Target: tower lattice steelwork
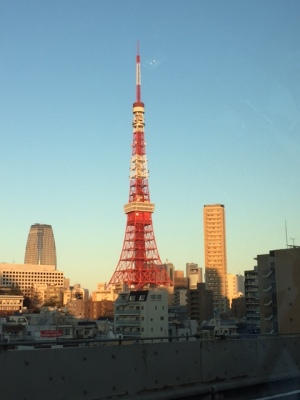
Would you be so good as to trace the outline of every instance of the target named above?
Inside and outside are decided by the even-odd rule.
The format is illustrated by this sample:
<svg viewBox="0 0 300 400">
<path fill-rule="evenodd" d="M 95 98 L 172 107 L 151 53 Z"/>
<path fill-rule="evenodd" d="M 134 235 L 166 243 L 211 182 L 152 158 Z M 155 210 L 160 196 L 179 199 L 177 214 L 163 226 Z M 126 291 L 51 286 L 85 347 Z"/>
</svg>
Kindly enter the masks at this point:
<svg viewBox="0 0 300 400">
<path fill-rule="evenodd" d="M 133 130 L 132 153 L 130 168 L 130 178 L 129 201 L 124 207 L 125 214 L 127 214 L 127 221 L 124 242 L 120 258 L 115 271 L 108 285 L 115 285 L 125 283 L 128 288 L 134 288 L 135 290 L 148 287 L 167 286 L 173 285 L 160 259 L 155 239 L 152 222 L 152 214 L 154 211 L 154 204 L 150 202 L 150 197 L 148 185 L 148 174 L 146 154 L 146 147 L 144 129 L 145 125 L 144 120 L 144 104 L 141 100 L 141 83 L 140 60 L 139 48 L 138 47 L 136 58 L 136 100 L 133 104 Z"/>
</svg>

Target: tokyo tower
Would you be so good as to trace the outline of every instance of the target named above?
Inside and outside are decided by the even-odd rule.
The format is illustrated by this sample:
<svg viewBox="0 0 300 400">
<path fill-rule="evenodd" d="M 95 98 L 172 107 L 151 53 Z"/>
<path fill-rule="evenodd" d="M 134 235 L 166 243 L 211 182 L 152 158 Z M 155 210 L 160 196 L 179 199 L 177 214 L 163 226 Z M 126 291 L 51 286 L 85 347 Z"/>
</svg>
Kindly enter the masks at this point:
<svg viewBox="0 0 300 400">
<path fill-rule="evenodd" d="M 148 185 L 148 174 L 146 154 L 144 111 L 144 104 L 141 100 L 141 76 L 139 46 L 138 45 L 136 59 L 136 100 L 133 104 L 133 130 L 132 153 L 130 165 L 130 178 L 129 199 L 128 203 L 124 206 L 124 210 L 127 215 L 127 221 L 124 240 L 120 258 L 114 273 L 109 282 L 108 286 L 120 284 L 126 284 L 127 288 L 137 290 L 145 288 L 154 288 L 160 286 L 171 286 L 173 284 L 161 262 L 155 239 L 152 222 L 152 214 L 154 211 L 154 204 L 150 202 L 150 197 Z"/>
</svg>

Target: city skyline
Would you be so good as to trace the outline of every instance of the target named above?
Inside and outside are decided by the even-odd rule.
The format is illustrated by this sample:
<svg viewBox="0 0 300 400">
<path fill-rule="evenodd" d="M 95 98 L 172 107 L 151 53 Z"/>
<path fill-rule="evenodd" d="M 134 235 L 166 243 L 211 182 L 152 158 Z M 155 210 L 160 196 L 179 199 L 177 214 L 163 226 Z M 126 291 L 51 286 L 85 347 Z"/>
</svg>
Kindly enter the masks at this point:
<svg viewBox="0 0 300 400">
<path fill-rule="evenodd" d="M 255 255 L 286 247 L 286 238 L 290 244 L 300 245 L 298 202 L 300 197 L 299 179 L 300 119 L 299 72 L 300 59 L 299 28 L 300 4 L 296 1 L 240 1 L 216 2 L 196 1 L 152 2 L 141 7 L 138 1 L 101 3 L 76 1 L 50 4 L 44 1 L 12 1 L 1 5 L 0 10 L 2 52 L 0 67 L 1 93 L 0 102 L 0 131 L 2 139 L 0 262 L 22 263 L 29 226 L 36 222 L 51 224 L 55 233 L 58 269 L 74 282 L 79 282 L 93 292 L 100 281 L 108 282 L 116 266 L 124 233 L 125 218 L 122 207 L 128 201 L 128 180 L 131 151 L 131 108 L 134 97 L 134 61 L 137 39 L 140 43 L 143 96 L 146 106 L 146 130 L 151 199 L 155 205 L 154 223 L 156 240 L 162 262 L 171 261 L 177 270 L 182 270 L 187 262 L 194 262 L 204 269 L 204 250 L 202 208 L 204 204 L 224 204 L 226 209 L 227 272 L 237 274 L 253 268 Z"/>
</svg>

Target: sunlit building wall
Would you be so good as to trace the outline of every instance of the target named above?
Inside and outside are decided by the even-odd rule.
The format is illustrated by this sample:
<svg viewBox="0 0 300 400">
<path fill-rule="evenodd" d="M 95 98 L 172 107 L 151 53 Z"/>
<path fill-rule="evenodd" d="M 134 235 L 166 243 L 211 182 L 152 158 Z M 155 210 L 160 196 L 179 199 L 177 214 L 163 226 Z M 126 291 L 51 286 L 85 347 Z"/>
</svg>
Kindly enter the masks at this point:
<svg viewBox="0 0 300 400">
<path fill-rule="evenodd" d="M 24 297 L 21 295 L 17 295 L 1 294 L 0 297 L 0 316 L 6 316 L 15 313 L 22 313 L 23 309 L 23 305 Z M 1 334 L 1 329 L 0 332 Z"/>
<path fill-rule="evenodd" d="M 91 298 L 93 302 L 99 302 L 104 300 L 115 301 L 118 296 L 117 292 L 116 294 L 112 286 L 108 289 L 106 288 L 106 284 L 102 282 L 99 282 L 97 285 L 97 290 L 92 292 Z"/>
<path fill-rule="evenodd" d="M 225 209 L 224 205 L 218 204 L 212 205 L 204 205 L 203 213 L 204 235 L 205 272 L 205 276 L 206 288 L 213 291 L 213 298 L 214 308 L 219 314 L 226 313 L 228 304 L 227 295 L 227 267 L 226 244 L 225 219 Z"/>
<path fill-rule="evenodd" d="M 55 265 L 46 265 L 24 264 L 16 264 L 0 263 L 0 286 L 3 286 L 5 288 L 18 287 L 21 291 L 24 296 L 33 297 L 35 288 L 37 284 L 46 285 L 53 285 L 59 287 L 64 287 L 64 276 L 63 272 L 56 270 Z"/>
<path fill-rule="evenodd" d="M 196 289 L 198 283 L 202 283 L 202 269 L 195 263 L 186 263 L 186 276 L 189 280 L 189 289 Z"/>
<path fill-rule="evenodd" d="M 232 304 L 232 300 L 238 298 L 244 294 L 244 278 L 242 275 L 232 274 L 227 274 L 227 295 L 229 303 L 230 308 Z"/>
</svg>

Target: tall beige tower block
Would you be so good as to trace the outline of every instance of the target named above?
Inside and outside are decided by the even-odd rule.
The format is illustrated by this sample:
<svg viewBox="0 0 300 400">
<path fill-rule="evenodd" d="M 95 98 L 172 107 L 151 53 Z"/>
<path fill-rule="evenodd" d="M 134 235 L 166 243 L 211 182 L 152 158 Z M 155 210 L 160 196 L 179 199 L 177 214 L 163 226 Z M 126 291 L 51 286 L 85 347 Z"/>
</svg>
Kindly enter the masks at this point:
<svg viewBox="0 0 300 400">
<path fill-rule="evenodd" d="M 228 308 L 227 289 L 226 278 L 227 280 L 227 269 L 226 246 L 225 215 L 225 210 L 224 205 L 218 204 L 212 205 L 204 205 L 203 213 L 204 233 L 205 270 L 205 276 L 206 288 L 213 291 L 213 300 L 215 313 L 221 314 L 226 312 Z"/>
<path fill-rule="evenodd" d="M 24 264 L 49 265 L 53 265 L 57 266 L 56 250 L 54 237 L 53 232 L 51 225 L 41 224 L 33 224 L 30 229 L 27 241 Z"/>
</svg>

